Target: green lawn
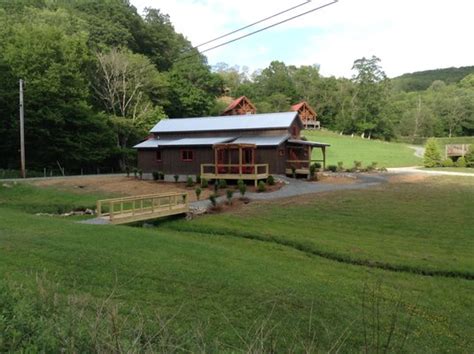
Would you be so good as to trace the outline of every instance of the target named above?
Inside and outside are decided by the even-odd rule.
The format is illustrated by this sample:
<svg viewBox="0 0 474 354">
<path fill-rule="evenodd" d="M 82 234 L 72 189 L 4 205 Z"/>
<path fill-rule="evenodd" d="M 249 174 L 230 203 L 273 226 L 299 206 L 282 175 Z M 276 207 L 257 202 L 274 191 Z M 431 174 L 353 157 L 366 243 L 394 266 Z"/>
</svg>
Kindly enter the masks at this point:
<svg viewBox="0 0 474 354">
<path fill-rule="evenodd" d="M 438 179 L 424 190 L 409 184 L 378 190 L 319 195 L 298 207 L 291 204 L 266 205 L 259 209 L 256 203 L 235 215 L 218 215 L 200 218 L 190 222 L 179 220 L 159 224 L 155 229 L 121 226 L 98 226 L 78 224 L 65 219 L 34 216 L 24 211 L 37 211 L 38 201 L 33 209 L 27 197 L 11 208 L 7 202 L 23 187 L 0 188 L 0 275 L 4 281 L 0 285 L 0 351 L 111 351 L 189 351 L 223 352 L 250 351 L 299 352 L 334 351 L 353 352 L 382 350 L 390 337 L 388 352 L 472 352 L 474 348 L 471 333 L 474 322 L 472 311 L 474 284 L 472 280 L 442 276 L 424 276 L 402 271 L 396 272 L 350 264 L 313 255 L 310 251 L 324 245 L 333 253 L 348 254 L 361 252 L 363 258 L 461 272 L 472 270 L 472 236 L 462 230 L 469 230 L 472 220 L 458 216 L 456 211 L 472 208 L 471 185 L 464 180 Z M 69 194 L 63 191 L 56 202 L 66 208 L 91 203 L 92 196 Z M 441 242 L 441 221 L 426 222 L 432 217 L 443 218 L 446 243 Z M 52 199 L 56 191 L 48 189 L 36 193 Z M 251 234 L 270 237 L 269 242 L 248 238 Z M 282 245 L 276 236 L 286 237 L 294 244 Z M 305 242 L 305 247 L 299 250 L 294 247 L 296 242 Z M 459 199 L 462 193 L 469 193 L 465 202 Z M 423 246 L 425 261 L 418 259 Z"/>
<path fill-rule="evenodd" d="M 339 160 L 343 162 L 346 168 L 353 166 L 354 161 L 362 161 L 364 166 L 369 165 L 373 162 L 377 162 L 379 167 L 399 167 L 421 165 L 423 159 L 414 156 L 414 150 L 408 147 L 410 145 L 399 143 L 393 143 L 376 140 L 363 139 L 359 137 L 342 136 L 333 132 L 327 131 L 306 130 L 303 133 L 309 140 L 328 143 L 332 145 L 327 150 L 327 164 L 331 165 L 336 165 Z M 321 154 L 319 149 L 314 149 L 313 158 L 320 158 Z"/>
</svg>

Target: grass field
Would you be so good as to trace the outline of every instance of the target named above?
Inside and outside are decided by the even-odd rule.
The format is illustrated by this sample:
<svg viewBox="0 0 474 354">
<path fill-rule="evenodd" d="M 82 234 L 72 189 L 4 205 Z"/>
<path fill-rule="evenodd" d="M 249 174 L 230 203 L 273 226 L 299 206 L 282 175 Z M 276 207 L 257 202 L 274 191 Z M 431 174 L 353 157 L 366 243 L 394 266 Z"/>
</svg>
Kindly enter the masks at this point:
<svg viewBox="0 0 474 354">
<path fill-rule="evenodd" d="M 361 352 L 472 352 L 474 348 L 471 333 L 474 322 L 472 308 L 474 284 L 470 277 L 473 267 L 472 219 L 467 211 L 473 210 L 473 189 L 471 179 L 431 178 L 426 186 L 412 183 L 389 185 L 372 190 L 322 194 L 306 199 L 298 206 L 291 200 L 274 204 L 251 204 L 233 214 L 207 216 L 190 222 L 178 219 L 161 223 L 155 228 L 82 225 L 62 218 L 31 216 L 49 201 L 64 208 L 93 205 L 93 196 L 20 186 L 0 189 L 0 273 L 4 281 L 0 286 L 0 351 L 152 351 L 168 352 L 179 351 L 233 352 L 240 351 L 309 352 L 326 351 Z M 437 276 L 415 275 L 416 269 L 447 272 Z M 389 272 L 379 263 L 408 267 Z M 373 261 L 370 267 L 354 264 L 356 260 Z M 33 203 L 27 196 L 34 194 Z"/>
<path fill-rule="evenodd" d="M 327 165 L 336 165 L 338 161 L 343 161 L 345 168 L 353 166 L 354 161 L 362 161 L 364 166 L 369 165 L 373 162 L 377 162 L 379 167 L 400 167 L 422 165 L 422 159 L 414 156 L 414 150 L 408 147 L 410 145 L 399 143 L 393 143 L 376 140 L 363 139 L 359 137 L 342 136 L 333 132 L 327 131 L 306 130 L 303 133 L 309 140 L 328 143 L 332 145 L 327 150 Z M 313 158 L 320 158 L 320 153 L 319 149 L 314 149 Z"/>
</svg>

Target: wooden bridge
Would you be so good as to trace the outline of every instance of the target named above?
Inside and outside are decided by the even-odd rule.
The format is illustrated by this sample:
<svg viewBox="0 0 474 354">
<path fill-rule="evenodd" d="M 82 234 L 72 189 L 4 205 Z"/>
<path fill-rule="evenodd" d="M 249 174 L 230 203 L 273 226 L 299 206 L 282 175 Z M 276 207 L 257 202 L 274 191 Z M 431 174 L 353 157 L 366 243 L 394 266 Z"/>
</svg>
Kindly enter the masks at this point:
<svg viewBox="0 0 474 354">
<path fill-rule="evenodd" d="M 470 144 L 449 144 L 445 145 L 445 156 L 446 158 L 453 157 L 463 157 L 466 155 L 469 150 L 470 146 Z"/>
<path fill-rule="evenodd" d="M 176 193 L 167 193 L 147 195 L 101 200 L 97 201 L 97 218 L 103 219 L 112 224 L 122 224 L 148 220 L 173 215 L 185 213 L 189 212 L 188 194 L 185 192 L 178 192 Z"/>
</svg>

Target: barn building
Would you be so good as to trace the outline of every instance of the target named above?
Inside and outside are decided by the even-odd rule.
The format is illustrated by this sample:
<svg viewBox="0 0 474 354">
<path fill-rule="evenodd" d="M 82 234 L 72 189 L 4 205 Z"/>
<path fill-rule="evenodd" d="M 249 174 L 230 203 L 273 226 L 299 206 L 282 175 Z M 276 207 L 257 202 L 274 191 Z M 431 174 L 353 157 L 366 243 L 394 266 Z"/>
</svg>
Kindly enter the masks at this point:
<svg viewBox="0 0 474 354">
<path fill-rule="evenodd" d="M 134 147 L 138 152 L 138 167 L 146 173 L 160 171 L 169 176 L 178 175 L 184 176 L 197 175 L 207 179 L 237 179 L 258 181 L 267 178 L 269 174 L 309 174 L 309 166 L 316 161 L 325 166 L 325 154 L 328 144 L 303 140 L 300 135 L 303 125 L 298 112 L 275 113 L 175 119 L 163 119 L 151 129 L 149 138 Z M 322 158 L 318 160 L 312 160 L 312 148 L 321 148 Z"/>
</svg>

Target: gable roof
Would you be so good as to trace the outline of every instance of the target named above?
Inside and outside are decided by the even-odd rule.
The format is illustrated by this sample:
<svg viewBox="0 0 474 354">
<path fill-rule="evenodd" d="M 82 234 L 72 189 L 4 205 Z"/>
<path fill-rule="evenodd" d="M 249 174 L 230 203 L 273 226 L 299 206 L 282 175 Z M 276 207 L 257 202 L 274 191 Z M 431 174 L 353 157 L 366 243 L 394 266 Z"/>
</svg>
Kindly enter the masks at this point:
<svg viewBox="0 0 474 354">
<path fill-rule="evenodd" d="M 164 133 L 219 131 L 248 130 L 277 129 L 282 129 L 289 128 L 295 119 L 299 119 L 298 112 L 281 112 L 279 113 L 272 113 L 245 115 L 219 116 L 215 117 L 186 118 L 176 119 L 165 119 L 160 121 L 152 128 L 150 132 L 155 134 Z"/>
<path fill-rule="evenodd" d="M 249 105 L 256 111 L 256 108 L 250 100 L 245 96 L 242 96 L 232 101 L 226 108 L 222 113 L 222 115 L 224 115 L 228 113 L 234 109 L 240 104 L 245 102 Z"/>
<path fill-rule="evenodd" d="M 312 114 L 316 116 L 316 113 L 312 107 L 305 101 L 302 101 L 296 104 L 291 106 L 291 110 L 294 111 L 299 111 L 305 106 Z"/>
</svg>

